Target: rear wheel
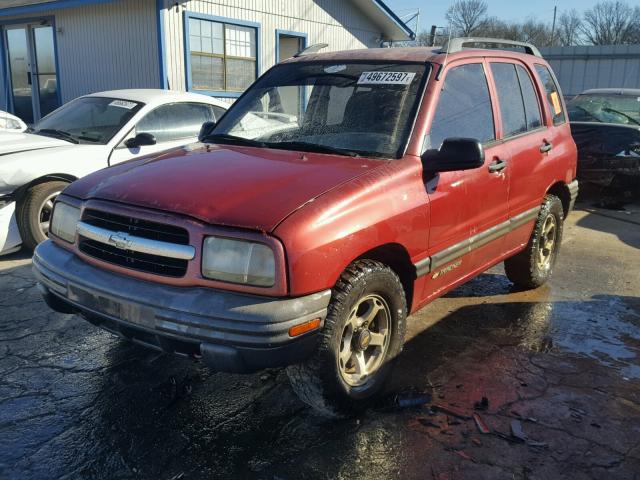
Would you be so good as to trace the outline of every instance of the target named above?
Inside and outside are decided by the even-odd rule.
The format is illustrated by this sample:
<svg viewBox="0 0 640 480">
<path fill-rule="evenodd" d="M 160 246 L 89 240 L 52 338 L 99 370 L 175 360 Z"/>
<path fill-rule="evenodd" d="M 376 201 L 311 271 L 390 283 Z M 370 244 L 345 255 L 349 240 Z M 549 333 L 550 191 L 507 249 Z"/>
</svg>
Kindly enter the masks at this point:
<svg viewBox="0 0 640 480">
<path fill-rule="evenodd" d="M 527 246 L 523 251 L 504 261 L 506 275 L 516 286 L 526 289 L 536 288 L 544 284 L 551 276 L 557 257 L 561 243 L 563 228 L 563 206 L 559 198 L 553 195 L 546 195 L 537 218 L 535 226 Z"/>
<path fill-rule="evenodd" d="M 40 243 L 48 238 L 49 225 L 55 199 L 68 184 L 68 183 L 60 181 L 53 181 L 39 184 L 32 187 L 28 190 L 18 210 L 18 226 L 23 243 L 28 248 L 32 250 Z"/>
<path fill-rule="evenodd" d="M 365 408 L 370 400 L 382 387 L 392 367 L 393 361 L 402 350 L 406 324 L 406 302 L 403 287 L 397 275 L 388 267 L 376 261 L 363 260 L 356 262 L 346 269 L 334 289 L 319 347 L 314 356 L 304 363 L 287 367 L 287 373 L 294 390 L 301 400 L 323 415 L 332 417 L 351 415 Z"/>
</svg>

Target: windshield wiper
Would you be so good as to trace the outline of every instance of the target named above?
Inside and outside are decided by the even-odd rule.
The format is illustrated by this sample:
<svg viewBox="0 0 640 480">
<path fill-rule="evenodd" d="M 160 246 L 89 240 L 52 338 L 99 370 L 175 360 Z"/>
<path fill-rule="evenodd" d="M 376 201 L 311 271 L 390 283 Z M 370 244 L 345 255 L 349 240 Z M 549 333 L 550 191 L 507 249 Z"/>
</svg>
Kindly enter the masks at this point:
<svg viewBox="0 0 640 480">
<path fill-rule="evenodd" d="M 282 149 L 297 149 L 305 151 L 343 155 L 354 157 L 360 157 L 361 155 L 359 152 L 351 150 L 319 144 L 297 141 L 286 141 L 284 142 L 270 142 L 265 145 L 271 148 Z"/>
<path fill-rule="evenodd" d="M 69 133 L 61 130 L 53 129 L 39 129 L 41 130 L 36 130 L 32 133 L 41 134 L 46 136 L 50 136 L 68 141 L 75 144 L 80 142 Z"/>
<path fill-rule="evenodd" d="M 212 134 L 207 136 L 203 140 L 204 142 L 228 144 L 234 144 L 250 146 L 261 147 L 265 147 L 268 145 L 263 142 L 256 140 L 245 138 L 227 134 Z"/>
<path fill-rule="evenodd" d="M 80 140 L 88 141 L 89 142 L 96 143 L 100 142 L 100 139 L 97 139 L 93 137 L 83 136 L 85 135 L 81 135 L 77 137 Z"/>
<path fill-rule="evenodd" d="M 603 107 L 603 110 L 609 112 L 620 115 L 625 117 L 629 120 L 638 125 L 640 125 L 640 122 L 639 122 L 632 117 L 620 111 L 607 107 Z"/>
</svg>

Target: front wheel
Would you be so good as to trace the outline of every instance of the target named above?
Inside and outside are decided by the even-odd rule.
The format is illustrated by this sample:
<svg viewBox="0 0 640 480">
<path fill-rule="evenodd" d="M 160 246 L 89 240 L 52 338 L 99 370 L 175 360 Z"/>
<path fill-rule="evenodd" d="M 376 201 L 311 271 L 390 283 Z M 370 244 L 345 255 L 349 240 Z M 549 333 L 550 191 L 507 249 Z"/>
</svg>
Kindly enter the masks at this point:
<svg viewBox="0 0 640 480">
<path fill-rule="evenodd" d="M 525 250 L 504 261 L 506 275 L 516 286 L 525 289 L 532 289 L 543 285 L 551 276 L 561 244 L 563 229 L 563 222 L 564 216 L 562 203 L 559 198 L 553 195 L 546 195 L 537 218 L 532 234 Z"/>
<path fill-rule="evenodd" d="M 334 288 L 319 346 L 314 356 L 304 363 L 287 367 L 287 373 L 293 388 L 299 398 L 321 414 L 332 417 L 351 415 L 365 408 L 368 402 L 382 387 L 392 367 L 393 361 L 401 351 L 404 341 L 407 308 L 404 290 L 398 276 L 386 265 L 372 260 L 362 260 L 354 263 L 347 268 Z"/>
<path fill-rule="evenodd" d="M 55 199 L 68 184 L 67 182 L 59 181 L 53 181 L 35 185 L 29 189 L 19 207 L 17 214 L 18 226 L 23 243 L 28 249 L 33 250 L 40 243 L 47 239 L 49 230 L 49 225 Z"/>
</svg>

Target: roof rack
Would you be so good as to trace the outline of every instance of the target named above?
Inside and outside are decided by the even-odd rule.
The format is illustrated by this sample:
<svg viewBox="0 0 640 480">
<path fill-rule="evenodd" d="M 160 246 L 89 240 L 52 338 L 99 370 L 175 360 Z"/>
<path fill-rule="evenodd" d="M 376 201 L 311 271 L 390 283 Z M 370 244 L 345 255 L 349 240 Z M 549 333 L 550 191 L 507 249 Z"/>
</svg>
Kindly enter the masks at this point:
<svg viewBox="0 0 640 480">
<path fill-rule="evenodd" d="M 465 48 L 475 48 L 473 47 L 464 47 L 467 45 L 479 44 L 483 46 L 476 48 L 493 48 L 488 45 L 499 45 L 524 48 L 525 53 L 539 57 L 542 57 L 540 51 L 533 45 L 529 43 L 503 39 L 476 37 L 460 37 L 451 39 L 442 47 L 442 52 L 454 53 L 461 51 Z"/>
<path fill-rule="evenodd" d="M 329 46 L 327 43 L 318 43 L 305 48 L 300 51 L 294 55 L 295 58 L 306 55 L 316 53 L 321 50 Z"/>
</svg>

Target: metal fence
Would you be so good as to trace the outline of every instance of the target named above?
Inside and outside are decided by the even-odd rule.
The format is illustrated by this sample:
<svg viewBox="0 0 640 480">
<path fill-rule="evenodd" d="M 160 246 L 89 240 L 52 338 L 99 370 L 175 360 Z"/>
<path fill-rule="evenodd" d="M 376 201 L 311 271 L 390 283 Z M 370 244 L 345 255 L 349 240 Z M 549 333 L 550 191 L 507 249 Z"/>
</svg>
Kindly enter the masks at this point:
<svg viewBox="0 0 640 480">
<path fill-rule="evenodd" d="M 571 97 L 591 88 L 640 88 L 640 45 L 617 45 L 613 46 L 589 46 L 549 47 L 540 49 L 543 56 L 550 63 L 556 74 L 566 97 Z"/>
</svg>

